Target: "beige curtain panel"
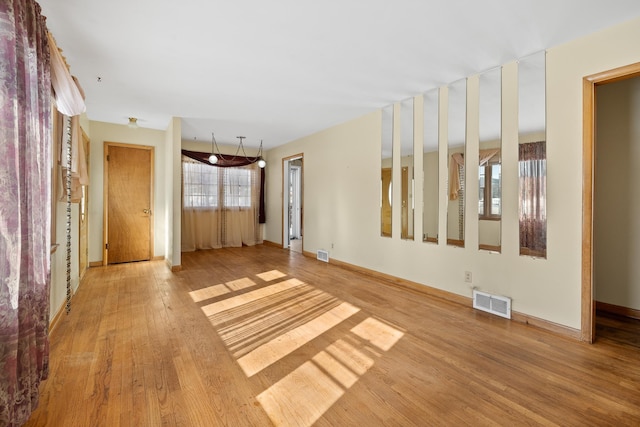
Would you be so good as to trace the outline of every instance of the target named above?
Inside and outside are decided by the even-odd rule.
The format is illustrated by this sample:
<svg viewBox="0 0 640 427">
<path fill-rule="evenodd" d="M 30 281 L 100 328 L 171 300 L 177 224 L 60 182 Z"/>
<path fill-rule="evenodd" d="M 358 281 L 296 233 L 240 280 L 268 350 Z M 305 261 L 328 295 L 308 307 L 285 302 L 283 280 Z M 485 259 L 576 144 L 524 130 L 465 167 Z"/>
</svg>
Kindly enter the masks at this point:
<svg viewBox="0 0 640 427">
<path fill-rule="evenodd" d="M 248 246 L 262 243 L 262 230 L 258 220 L 260 181 L 260 172 L 256 164 L 240 167 L 218 167 L 204 164 L 183 156 L 182 190 L 183 194 L 182 227 L 182 251 L 188 252 L 203 249 Z"/>
</svg>

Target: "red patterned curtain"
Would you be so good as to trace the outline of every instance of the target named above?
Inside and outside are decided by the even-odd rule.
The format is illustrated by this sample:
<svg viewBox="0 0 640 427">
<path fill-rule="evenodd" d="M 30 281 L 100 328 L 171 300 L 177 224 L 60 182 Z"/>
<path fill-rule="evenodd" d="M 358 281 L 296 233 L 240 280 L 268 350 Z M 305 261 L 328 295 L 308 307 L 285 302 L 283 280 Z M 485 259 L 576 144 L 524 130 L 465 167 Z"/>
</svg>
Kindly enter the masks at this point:
<svg viewBox="0 0 640 427">
<path fill-rule="evenodd" d="M 546 141 L 519 144 L 519 178 L 520 210 L 519 214 L 520 232 L 520 254 L 525 255 L 530 255 L 542 257 L 546 257 L 546 151 Z"/>
<path fill-rule="evenodd" d="M 45 19 L 40 12 L 40 6 L 33 0 L 2 0 L 0 4 L 0 101 L 0 426 L 18 426 L 24 423 L 38 404 L 38 385 L 48 374 L 48 337 L 50 269 L 50 252 L 51 102 L 50 56 Z"/>
</svg>

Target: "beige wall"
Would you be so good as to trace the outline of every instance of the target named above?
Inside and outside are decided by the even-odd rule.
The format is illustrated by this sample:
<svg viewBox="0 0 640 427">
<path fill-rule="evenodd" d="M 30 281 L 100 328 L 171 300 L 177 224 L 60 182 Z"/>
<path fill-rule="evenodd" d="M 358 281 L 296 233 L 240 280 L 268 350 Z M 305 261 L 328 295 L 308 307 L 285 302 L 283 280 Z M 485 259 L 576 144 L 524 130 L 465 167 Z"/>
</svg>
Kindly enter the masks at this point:
<svg viewBox="0 0 640 427">
<path fill-rule="evenodd" d="M 155 150 L 154 203 L 154 256 L 164 256 L 170 265 L 180 265 L 179 237 L 180 233 L 180 215 L 173 216 L 176 204 L 180 210 L 180 144 L 181 122 L 179 118 L 173 118 L 165 131 L 161 131 L 142 128 L 132 129 L 129 126 L 90 121 L 84 113 L 81 117 L 81 126 L 91 140 L 90 157 L 90 175 L 88 217 L 89 249 L 89 262 L 102 261 L 103 235 L 103 157 L 105 141 L 154 146 Z M 64 306 L 66 299 L 66 203 L 57 203 L 56 239 L 60 246 L 51 258 L 50 318 L 53 318 Z M 75 291 L 79 285 L 79 204 L 72 204 L 71 249 L 71 285 Z M 177 240 L 178 250 L 170 250 Z"/>
<path fill-rule="evenodd" d="M 596 155 L 594 220 L 595 296 L 598 301 L 625 307 L 640 309 L 640 265 L 637 261 L 640 256 L 640 195 L 637 186 L 640 181 L 640 110 L 640 77 L 596 87 L 596 104 Z"/>
<path fill-rule="evenodd" d="M 501 241 L 500 239 L 501 225 L 501 221 L 497 220 L 478 220 L 478 239 L 480 244 L 495 246 L 500 246 Z"/>
<path fill-rule="evenodd" d="M 56 251 L 51 256 L 51 274 L 50 297 L 50 320 L 63 308 L 66 303 L 66 287 L 67 283 L 66 262 L 67 251 L 66 246 L 66 202 L 56 202 L 57 215 L 56 228 L 56 241 L 59 245 Z M 71 227 L 71 286 L 73 291 L 77 290 L 79 283 L 79 252 L 78 248 L 79 240 L 79 223 L 78 204 L 72 204 Z"/>
<path fill-rule="evenodd" d="M 399 189 L 400 155 L 394 155 L 394 197 L 393 238 L 380 238 L 379 201 L 381 113 L 377 111 L 267 151 L 267 220 L 264 239 L 280 243 L 282 236 L 282 157 L 304 153 L 304 207 L 305 250 L 327 249 L 333 258 L 466 296 L 472 295 L 470 285 L 464 282 L 464 271 L 472 271 L 475 286 L 482 290 L 513 297 L 513 310 L 579 329 L 581 285 L 582 78 L 587 75 L 640 61 L 640 18 L 547 50 L 548 260 L 518 256 L 517 131 L 517 63 L 504 64 L 503 73 L 503 185 L 502 254 L 478 251 L 478 215 L 467 215 L 465 226 L 465 249 L 448 247 L 444 238 L 436 245 L 400 240 Z M 155 146 L 155 255 L 169 255 L 173 265 L 179 258 L 174 235 L 179 236 L 179 215 L 173 215 L 180 203 L 179 123 L 176 118 L 164 132 L 91 121 L 90 249 L 89 262 L 102 260 L 102 154 L 104 141 L 121 142 Z M 446 156 L 439 158 L 440 236 L 446 229 L 446 193 L 447 173 Z M 467 135 L 467 151 L 472 153 L 478 150 L 477 126 L 470 126 Z M 467 213 L 477 209 L 477 191 L 467 193 Z M 477 105 L 477 77 L 471 76 L 470 106 Z M 477 177 L 477 166 L 470 165 L 467 174 Z M 422 216 L 422 204 L 416 204 L 416 219 Z M 422 221 L 416 221 L 416 235 L 422 234 Z M 471 108 L 468 115 L 477 122 L 477 112 Z M 422 187 L 416 186 L 416 193 L 422 198 Z M 57 285 L 54 297 L 60 299 Z M 441 140 L 447 133 L 441 129 Z"/>
<path fill-rule="evenodd" d="M 167 188 L 168 182 L 166 177 L 171 172 L 167 170 L 166 151 L 166 132 L 143 128 L 132 129 L 125 125 L 113 124 L 95 121 L 90 121 L 91 137 L 90 183 L 89 190 L 90 197 L 89 214 L 89 262 L 103 261 L 103 179 L 104 169 L 103 164 L 104 142 L 112 142 L 151 146 L 155 147 L 154 152 L 154 197 L 153 216 L 154 238 L 154 256 L 165 256 L 167 241 L 167 204 L 166 199 L 172 197 L 171 188 Z"/>
<path fill-rule="evenodd" d="M 264 239 L 279 242 L 281 238 L 282 175 L 280 165 L 283 157 L 303 152 L 305 157 L 305 250 L 327 249 L 333 258 L 466 296 L 471 296 L 471 286 L 464 282 L 464 271 L 472 271 L 475 286 L 482 290 L 513 297 L 513 310 L 577 329 L 581 326 L 581 280 L 582 78 L 587 75 L 640 61 L 640 18 L 547 50 L 548 251 L 546 260 L 519 256 L 517 172 L 518 119 L 517 114 L 517 63 L 504 64 L 503 73 L 503 195 L 502 254 L 478 251 L 478 215 L 466 215 L 465 249 L 447 247 L 444 238 L 436 245 L 400 240 L 398 210 L 393 213 L 393 239 L 381 238 L 379 234 L 379 188 L 381 115 L 378 111 L 268 151 L 267 192 L 268 221 Z M 477 126 L 469 126 L 467 148 L 472 153 L 478 149 Z M 446 193 L 447 168 L 441 155 L 439 176 L 441 198 Z M 477 189 L 467 195 L 467 211 L 477 211 Z M 440 229 L 442 233 L 445 204 L 440 205 Z M 477 167 L 469 166 L 468 176 L 477 176 Z M 398 180 L 394 180 L 394 194 L 399 194 Z M 477 97 L 476 83 L 469 96 Z M 421 209 L 416 208 L 416 217 L 421 217 Z M 469 111 L 470 118 L 478 113 Z"/>
<path fill-rule="evenodd" d="M 56 233 L 55 243 L 59 245 L 57 249 L 51 256 L 50 312 L 50 320 L 63 309 L 66 303 L 67 274 L 66 269 L 67 250 L 66 246 L 67 242 L 66 237 L 66 202 L 56 202 L 52 209 L 56 209 L 56 222 L 51 227 L 55 227 Z M 79 204 L 74 202 L 71 206 L 71 287 L 75 293 L 79 285 Z M 82 114 L 80 118 L 81 127 L 90 139 L 90 128 L 89 121 L 86 114 Z M 58 176 L 58 181 L 62 178 Z"/>
</svg>

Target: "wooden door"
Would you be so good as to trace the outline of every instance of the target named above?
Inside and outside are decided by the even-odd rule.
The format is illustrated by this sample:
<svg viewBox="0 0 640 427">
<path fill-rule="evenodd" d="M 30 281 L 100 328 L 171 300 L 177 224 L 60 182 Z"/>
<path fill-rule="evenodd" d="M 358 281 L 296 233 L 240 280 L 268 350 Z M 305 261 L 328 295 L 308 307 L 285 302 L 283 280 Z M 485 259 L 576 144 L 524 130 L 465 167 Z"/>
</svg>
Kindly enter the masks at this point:
<svg viewBox="0 0 640 427">
<path fill-rule="evenodd" d="M 382 168 L 382 188 L 381 195 L 382 199 L 381 208 L 381 236 L 391 236 L 392 232 L 392 218 L 391 195 L 391 186 L 392 172 L 391 168 Z"/>
<path fill-rule="evenodd" d="M 105 143 L 105 182 L 106 190 L 105 213 L 106 217 L 105 234 L 105 264 L 109 264 L 148 260 L 152 259 L 152 205 L 153 147 Z"/>
</svg>

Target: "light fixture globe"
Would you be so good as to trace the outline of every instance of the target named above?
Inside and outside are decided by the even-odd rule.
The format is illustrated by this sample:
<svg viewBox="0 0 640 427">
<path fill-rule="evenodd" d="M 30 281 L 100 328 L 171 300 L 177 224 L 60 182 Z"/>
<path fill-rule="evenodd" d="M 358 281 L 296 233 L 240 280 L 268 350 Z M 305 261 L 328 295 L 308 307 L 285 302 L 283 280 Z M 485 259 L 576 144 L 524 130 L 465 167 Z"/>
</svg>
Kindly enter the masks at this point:
<svg viewBox="0 0 640 427">
<path fill-rule="evenodd" d="M 217 142 L 215 140 L 214 134 L 212 131 L 212 141 L 211 146 L 212 144 L 211 154 L 208 159 L 210 164 L 214 165 L 219 161 L 218 156 L 215 154 L 217 146 Z M 220 152 L 218 148 L 218 153 Z"/>
<path fill-rule="evenodd" d="M 213 132 L 212 131 L 211 149 L 211 153 L 207 160 L 211 165 L 215 165 L 220 162 L 222 166 L 229 166 L 238 161 L 247 161 L 250 163 L 257 163 L 260 169 L 265 168 L 266 162 L 262 156 L 262 139 L 256 157 L 248 157 L 246 154 L 243 141 L 246 137 L 244 136 L 237 136 L 239 143 L 235 153 L 232 157 L 223 155 L 218 146 Z M 241 153 L 244 157 L 240 157 Z"/>
<path fill-rule="evenodd" d="M 266 165 L 266 161 L 264 160 L 262 156 L 263 150 L 263 142 L 261 139 L 260 144 L 258 151 L 257 158 L 258 159 L 257 163 L 259 167 L 259 168 L 263 169 Z"/>
</svg>

